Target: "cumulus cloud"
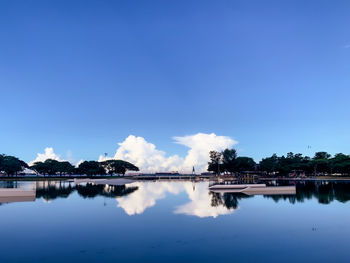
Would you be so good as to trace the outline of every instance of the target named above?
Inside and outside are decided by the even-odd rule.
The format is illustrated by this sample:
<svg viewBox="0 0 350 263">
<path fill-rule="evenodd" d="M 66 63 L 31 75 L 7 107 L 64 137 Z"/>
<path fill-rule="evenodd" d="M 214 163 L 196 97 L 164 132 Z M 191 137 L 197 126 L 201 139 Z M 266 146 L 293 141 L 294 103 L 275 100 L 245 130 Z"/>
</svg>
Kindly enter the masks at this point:
<svg viewBox="0 0 350 263">
<path fill-rule="evenodd" d="M 174 137 L 174 142 L 190 148 L 185 158 L 175 155 L 167 156 L 165 152 L 157 149 L 155 145 L 147 141 L 142 137 L 138 137 L 130 134 L 124 141 L 118 144 L 119 146 L 113 159 L 120 159 L 128 161 L 139 167 L 141 171 L 146 172 L 168 171 L 191 172 L 193 165 L 197 171 L 202 171 L 206 170 L 208 159 L 209 161 L 209 151 L 214 150 L 220 151 L 226 148 L 232 147 L 234 145 L 238 143 L 231 138 L 226 136 L 218 136 L 213 133 L 209 134 L 201 133 L 180 137 Z M 103 161 L 110 158 L 101 155 L 98 161 Z"/>
<path fill-rule="evenodd" d="M 200 171 L 206 170 L 207 164 L 209 160 L 209 152 L 212 150 L 221 151 L 234 145 L 238 142 L 226 136 L 218 136 L 213 133 L 209 134 L 199 133 L 197 134 L 188 136 L 180 137 L 174 137 L 175 142 L 190 148 L 184 161 L 183 166 L 183 170 L 189 171 L 194 166 L 198 167 Z"/>
<path fill-rule="evenodd" d="M 133 135 L 129 135 L 122 143 L 119 143 L 119 147 L 116 152 L 114 159 L 120 159 L 128 161 L 134 164 L 139 167 L 142 171 L 151 172 L 161 171 L 165 170 L 168 171 L 172 170 L 175 171 L 179 169 L 183 161 L 179 156 L 175 155 L 167 158 L 165 152 L 158 150 L 154 144 L 148 142 L 142 137 L 137 137 Z M 103 156 L 99 156 L 99 161 L 101 161 L 109 159 Z"/>
<path fill-rule="evenodd" d="M 30 162 L 29 161 L 29 165 L 33 165 L 36 162 L 43 162 L 48 159 L 51 159 L 59 161 L 63 161 L 60 156 L 55 153 L 53 148 L 51 147 L 46 147 L 44 151 L 44 153 L 38 153 L 36 159 L 35 159 Z"/>
<path fill-rule="evenodd" d="M 77 167 L 80 166 L 78 165 L 84 161 L 84 160 L 75 161 L 73 158 L 72 152 L 69 150 L 67 152 L 66 157 L 68 158 L 63 158 L 59 155 L 55 153 L 53 148 L 51 147 L 47 147 L 44 149 L 44 153 L 38 153 L 36 158 L 28 163 L 29 165 L 33 165 L 36 162 L 43 162 L 48 159 L 51 159 L 59 161 L 69 161 L 69 162 Z"/>
</svg>

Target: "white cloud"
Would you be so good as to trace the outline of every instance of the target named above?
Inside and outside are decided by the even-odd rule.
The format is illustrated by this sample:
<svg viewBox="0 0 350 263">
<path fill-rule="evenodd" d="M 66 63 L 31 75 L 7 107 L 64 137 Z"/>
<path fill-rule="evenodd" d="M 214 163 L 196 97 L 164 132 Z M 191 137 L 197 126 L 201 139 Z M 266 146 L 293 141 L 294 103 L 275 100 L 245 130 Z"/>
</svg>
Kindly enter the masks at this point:
<svg viewBox="0 0 350 263">
<path fill-rule="evenodd" d="M 185 158 L 182 169 L 189 172 L 194 165 L 200 171 L 206 170 L 207 164 L 209 160 L 209 152 L 212 150 L 221 151 L 225 149 L 225 148 L 229 148 L 238 143 L 229 137 L 225 136 L 218 136 L 213 133 L 209 134 L 199 133 L 197 134 L 188 136 L 180 137 L 174 137 L 175 142 L 190 148 L 186 157 Z"/>
<path fill-rule="evenodd" d="M 44 153 L 38 153 L 36 159 L 35 159 L 30 162 L 29 161 L 29 165 L 33 165 L 36 162 L 43 162 L 48 159 L 51 159 L 59 161 L 64 161 L 59 155 L 55 154 L 53 148 L 51 147 L 46 147 L 44 151 Z"/>
<path fill-rule="evenodd" d="M 80 164 L 84 162 L 84 160 L 82 159 L 78 161 L 75 165 L 75 167 L 79 167 Z"/>
<path fill-rule="evenodd" d="M 229 137 L 223 136 L 218 136 L 213 133 L 211 134 L 198 133 L 198 134 L 172 138 L 176 141 L 174 142 L 190 148 L 185 158 L 183 158 L 177 155 L 166 156 L 165 152 L 157 149 L 155 145 L 147 141 L 142 137 L 137 137 L 133 135 L 129 135 L 123 142 L 119 143 L 119 147 L 116 152 L 114 159 L 120 159 L 128 161 L 139 167 L 141 171 L 146 172 L 168 171 L 191 172 L 194 165 L 197 171 L 205 171 L 209 160 L 209 151 L 214 150 L 220 151 L 226 148 L 232 147 L 234 145 L 238 143 Z M 100 155 L 99 161 L 110 159 Z"/>
<path fill-rule="evenodd" d="M 183 159 L 176 155 L 167 158 L 165 152 L 156 149 L 155 145 L 146 141 L 143 137 L 137 137 L 133 135 L 129 135 L 122 143 L 119 143 L 119 147 L 116 152 L 114 159 L 120 159 L 128 161 L 134 164 L 139 167 L 142 171 L 149 172 L 163 171 L 178 170 L 183 161 Z M 105 157 L 101 155 L 99 161 L 107 160 L 112 158 Z"/>
</svg>

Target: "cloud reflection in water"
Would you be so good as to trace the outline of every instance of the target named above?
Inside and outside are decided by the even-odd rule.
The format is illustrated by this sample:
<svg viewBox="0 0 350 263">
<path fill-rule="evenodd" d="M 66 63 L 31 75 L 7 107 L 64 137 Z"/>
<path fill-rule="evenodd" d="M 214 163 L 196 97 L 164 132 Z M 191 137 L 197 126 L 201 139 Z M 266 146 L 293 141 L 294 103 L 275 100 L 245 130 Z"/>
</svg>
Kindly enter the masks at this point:
<svg viewBox="0 0 350 263">
<path fill-rule="evenodd" d="M 169 181 L 160 181 L 156 182 L 136 182 L 130 185 L 138 187 L 138 190 L 131 194 L 130 195 L 117 198 L 118 205 L 117 206 L 122 208 L 128 215 L 142 214 L 146 209 L 155 205 L 157 200 L 165 198 L 167 194 L 172 194 L 177 195 L 181 192 L 186 192 L 190 200 L 191 201 L 175 208 L 174 213 L 196 216 L 202 218 L 207 217 L 211 217 L 215 218 L 220 215 L 224 215 L 233 213 L 234 209 L 229 209 L 222 203 L 217 203 L 217 205 L 213 206 L 213 198 L 216 198 L 209 193 L 208 187 L 208 183 L 198 183 L 194 184 L 188 181 L 177 182 Z"/>
<path fill-rule="evenodd" d="M 174 213 L 179 214 L 191 215 L 196 216 L 202 218 L 207 217 L 211 217 L 215 218 L 220 215 L 225 215 L 233 213 L 234 209 L 230 210 L 222 204 L 218 204 L 217 206 L 212 206 L 212 200 L 213 196 L 209 193 L 208 189 L 208 185 L 203 183 L 199 183 L 201 184 L 196 184 L 195 191 L 192 186 L 190 186 L 187 184 L 184 185 L 186 191 L 191 201 L 189 203 L 179 206 L 175 209 Z"/>
</svg>

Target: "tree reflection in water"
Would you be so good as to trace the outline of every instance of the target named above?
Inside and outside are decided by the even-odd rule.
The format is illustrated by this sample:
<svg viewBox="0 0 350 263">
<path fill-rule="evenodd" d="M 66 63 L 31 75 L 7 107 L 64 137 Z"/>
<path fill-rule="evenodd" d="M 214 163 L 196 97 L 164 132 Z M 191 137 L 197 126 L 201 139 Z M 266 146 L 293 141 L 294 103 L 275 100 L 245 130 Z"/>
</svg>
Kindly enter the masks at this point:
<svg viewBox="0 0 350 263">
<path fill-rule="evenodd" d="M 254 196 L 250 196 L 240 193 L 223 193 L 225 194 L 215 193 L 210 191 L 211 199 L 211 206 L 216 207 L 220 206 L 224 206 L 228 209 L 236 209 L 238 208 L 239 200 L 243 199 L 244 198 L 249 198 Z"/>
<path fill-rule="evenodd" d="M 139 187 L 126 187 L 125 185 L 113 186 L 86 184 L 85 186 L 81 185 L 76 186 L 72 183 L 51 181 L 41 181 L 36 183 L 36 198 L 42 198 L 47 201 L 50 201 L 59 198 L 68 198 L 73 192 L 77 191 L 78 194 L 84 198 L 93 198 L 99 196 L 109 197 L 111 198 L 123 196 L 127 195 L 137 190 Z"/>
<path fill-rule="evenodd" d="M 340 202 L 346 202 L 350 200 L 350 183 L 340 182 L 328 182 L 324 181 L 318 182 L 308 182 L 307 181 L 294 183 L 296 184 L 296 195 L 262 195 L 266 198 L 272 199 L 276 202 L 283 201 L 287 201 L 292 204 L 305 202 L 307 200 L 315 199 L 321 204 L 328 204 L 336 200 Z M 222 194 L 218 193 L 210 192 L 211 198 L 211 206 L 215 207 L 224 206 L 228 209 L 235 209 L 238 207 L 240 199 L 252 197 L 241 193 L 226 193 Z M 282 181 L 281 183 L 277 183 L 277 185 L 286 185 Z"/>
<path fill-rule="evenodd" d="M 127 195 L 137 190 L 139 188 L 135 186 L 127 187 L 124 185 L 110 186 L 104 185 L 100 185 L 86 184 L 86 186 L 82 186 L 80 185 L 76 186 L 76 187 L 78 194 L 84 198 L 93 198 L 97 196 L 101 196 L 113 198 Z"/>
<path fill-rule="evenodd" d="M 309 182 L 303 181 L 305 182 L 296 182 L 296 195 L 265 195 L 264 197 L 273 199 L 276 202 L 283 200 L 287 200 L 293 204 L 298 202 L 300 203 L 314 198 L 318 200 L 319 203 L 324 204 L 328 204 L 336 200 L 340 202 L 346 202 L 350 200 L 350 183 L 341 182 L 328 182 L 324 181 L 318 182 Z"/>
<path fill-rule="evenodd" d="M 42 198 L 47 201 L 50 201 L 59 198 L 68 198 L 71 193 L 75 190 L 75 187 L 70 184 L 64 183 L 66 182 L 46 181 L 41 181 L 36 183 L 36 197 L 38 198 Z"/>
</svg>

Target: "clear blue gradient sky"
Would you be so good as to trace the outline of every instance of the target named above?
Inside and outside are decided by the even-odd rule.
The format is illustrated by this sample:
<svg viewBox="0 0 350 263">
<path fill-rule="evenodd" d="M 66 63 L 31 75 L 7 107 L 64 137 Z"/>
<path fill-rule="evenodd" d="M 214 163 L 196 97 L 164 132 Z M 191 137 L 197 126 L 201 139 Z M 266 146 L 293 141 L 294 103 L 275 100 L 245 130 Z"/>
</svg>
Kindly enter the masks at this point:
<svg viewBox="0 0 350 263">
<path fill-rule="evenodd" d="M 251 156 L 257 160 L 274 153 L 283 154 L 290 151 L 311 154 L 319 150 L 350 153 L 350 106 L 350 1 L 84 1 L 31 1 L 1 0 L 0 5 L 0 99 L 1 103 L 0 152 L 15 155 L 27 161 L 34 159 L 46 147 L 51 146 L 63 157 L 73 155 L 75 159 L 97 159 L 99 154 L 106 152 L 113 154 L 117 144 L 130 134 L 141 136 L 169 154 L 184 155 L 187 149 L 172 142 L 171 138 L 201 132 L 229 136 L 240 142 L 237 146 L 240 155 Z"/>
</svg>

